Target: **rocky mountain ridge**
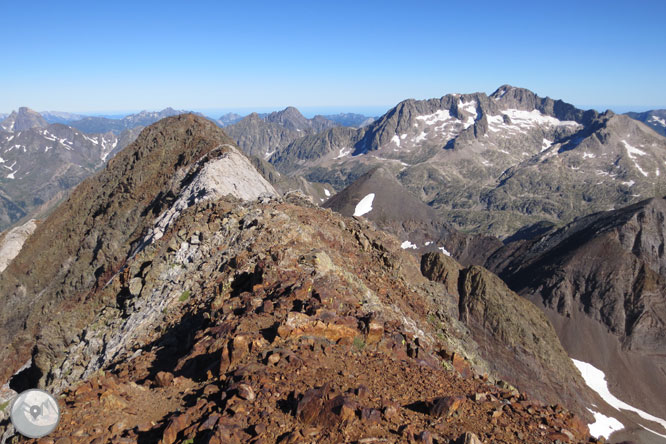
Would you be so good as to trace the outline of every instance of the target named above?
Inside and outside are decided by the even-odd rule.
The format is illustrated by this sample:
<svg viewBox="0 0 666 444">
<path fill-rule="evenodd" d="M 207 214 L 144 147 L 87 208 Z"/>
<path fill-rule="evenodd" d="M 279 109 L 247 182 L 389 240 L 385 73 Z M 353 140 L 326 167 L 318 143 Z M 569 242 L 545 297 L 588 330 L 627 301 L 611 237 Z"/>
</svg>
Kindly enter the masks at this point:
<svg viewBox="0 0 666 444">
<path fill-rule="evenodd" d="M 543 315 L 523 318 L 479 317 L 480 312 L 498 313 L 497 297 L 507 298 L 510 292 L 495 276 L 476 267 L 458 274 L 467 284 L 458 294 L 448 279 L 425 279 L 418 259 L 400 246 L 400 241 L 363 219 L 347 218 L 316 206 L 294 193 L 281 198 L 211 121 L 189 114 L 164 120 L 144 130 L 136 141 L 109 161 L 105 169 L 85 181 L 29 236 L 20 252 L 0 276 L 0 291 L 5 309 L 0 314 L 1 349 L 3 394 L 34 383 L 62 395 L 65 419 L 53 440 L 71 436 L 82 441 L 123 442 L 296 442 L 307 439 L 322 442 L 396 440 L 445 443 L 455 439 L 513 442 L 589 441 L 587 404 L 593 399 L 569 358 L 555 344 L 545 358 L 531 338 L 519 336 L 524 322 L 535 324 L 546 344 L 557 340 Z M 540 371 L 561 382 L 539 388 L 526 378 L 513 380 L 521 392 L 501 381 L 479 338 L 488 336 L 509 349 L 520 350 L 529 361 L 518 361 L 525 371 Z M 448 270 L 463 269 L 454 260 L 438 255 Z M 552 401 L 564 401 L 578 416 Z M 3 440 L 16 441 L 6 428 Z M 550 402 L 548 406 L 534 399 L 535 395 Z M 530 304 L 513 296 L 513 304 Z"/>
<path fill-rule="evenodd" d="M 423 256 L 422 268 L 427 276 L 446 283 L 449 293 L 459 296 L 460 307 L 469 306 L 465 290 L 469 283 L 462 276 L 475 276 L 474 265 L 485 265 L 496 272 L 515 290 L 541 308 L 553 324 L 568 354 L 605 375 L 612 387 L 611 392 L 632 409 L 641 408 L 643 417 L 666 417 L 661 397 L 655 395 L 666 382 L 662 380 L 664 339 L 663 266 L 664 199 L 652 199 L 621 209 L 583 217 L 560 229 L 550 224 L 538 224 L 517 234 L 505 244 L 489 236 L 462 234 L 442 221 L 435 211 L 405 189 L 390 171 L 380 168 L 369 172 L 329 199 L 324 205 L 346 215 L 363 216 L 402 239 L 401 249 L 417 253 L 430 252 Z M 477 320 L 482 326 L 511 310 L 506 304 L 512 298 L 506 292 L 498 299 L 506 302 L 494 316 L 490 287 L 501 288 L 490 280 L 482 284 L 488 298 L 471 310 L 481 314 Z M 624 424 L 642 419 L 635 417 L 626 418 L 626 412 L 610 407 L 603 414 L 614 421 L 620 418 Z M 521 354 L 491 357 L 488 362 L 506 364 L 516 372 L 520 365 L 507 364 Z M 492 345 L 487 332 L 481 332 L 486 351 L 502 354 L 504 347 Z M 622 436 L 652 443 L 656 438 L 637 431 Z M 518 308 L 511 319 L 516 319 L 537 308 Z M 520 379 L 543 380 L 542 376 L 531 375 Z M 598 404 L 588 407 L 599 416 Z M 643 423 L 645 427 L 660 430 L 653 425 Z M 465 265 L 457 266 L 451 256 Z M 533 319 L 539 317 L 534 313 L 527 317 Z"/>
</svg>

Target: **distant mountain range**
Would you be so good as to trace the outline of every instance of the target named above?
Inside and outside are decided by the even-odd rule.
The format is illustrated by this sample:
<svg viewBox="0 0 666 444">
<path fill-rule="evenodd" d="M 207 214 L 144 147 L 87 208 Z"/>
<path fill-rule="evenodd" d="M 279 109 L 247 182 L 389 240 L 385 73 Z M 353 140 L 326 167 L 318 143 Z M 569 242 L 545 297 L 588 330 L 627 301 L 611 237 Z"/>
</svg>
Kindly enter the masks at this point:
<svg viewBox="0 0 666 444">
<path fill-rule="evenodd" d="M 56 123 L 67 124 L 70 122 L 83 119 L 87 116 L 84 115 L 57 111 L 42 111 L 40 113 L 45 120 L 49 123 Z"/>
<path fill-rule="evenodd" d="M 329 115 L 315 116 L 320 122 L 324 122 L 321 118 L 334 122 L 339 126 L 357 127 L 358 128 L 368 125 L 378 118 L 374 117 L 371 117 L 355 113 L 341 113 Z M 220 117 L 216 123 L 223 127 L 235 124 L 244 118 L 245 116 L 235 113 L 229 113 Z M 289 107 L 281 112 L 284 114 L 288 110 L 292 110 L 291 112 L 292 116 L 297 120 L 302 120 L 303 116 L 298 116 L 292 111 L 296 110 L 300 115 L 300 111 L 293 107 Z M 259 113 L 258 116 L 263 119 L 268 119 L 271 114 L 277 114 L 275 113 Z"/>
<path fill-rule="evenodd" d="M 112 119 L 104 117 L 84 117 L 78 120 L 69 121 L 68 125 L 87 133 L 98 133 L 111 132 L 118 134 L 125 130 L 134 129 L 140 127 L 144 127 L 164 118 L 188 112 L 167 108 L 157 112 L 142 111 L 139 113 L 126 116 L 121 119 Z"/>
<path fill-rule="evenodd" d="M 338 113 L 340 114 L 328 115 L 324 115 L 323 117 L 329 120 L 333 121 L 337 123 L 341 126 L 360 128 L 368 125 L 375 121 L 378 117 L 371 117 L 360 114 L 354 113 Z"/>
<path fill-rule="evenodd" d="M 75 185 L 98 168 L 118 151 L 133 141 L 144 127 L 166 117 L 184 113 L 170 108 L 157 112 L 144 111 L 118 119 L 85 116 L 63 112 L 51 112 L 39 113 L 23 106 L 0 120 L 0 130 L 8 133 L 0 138 L 0 154 L 5 163 L 0 162 L 0 169 L 7 168 L 6 174 L 0 177 L 0 196 L 2 203 L 0 210 L 0 231 L 21 220 L 34 217 L 47 211 L 58 201 L 71 186 Z M 296 108 L 290 107 L 282 111 L 259 116 L 255 114 L 242 118 L 238 115 L 223 116 L 217 123 L 221 125 L 240 119 L 238 127 L 229 128 L 228 133 L 237 135 L 246 153 L 264 158 L 266 146 L 281 147 L 306 134 L 314 134 L 328 128 L 335 127 L 336 123 L 321 116 L 306 120 Z M 300 189 L 318 200 L 324 199 L 323 187 L 312 184 L 303 179 L 289 179 L 285 176 L 279 178 L 275 171 L 276 185 Z M 366 116 L 355 115 L 347 118 L 348 122 Z M 62 149 L 70 149 L 76 154 L 68 153 L 63 157 Z M 19 151 L 27 153 L 19 156 Z"/>
<path fill-rule="evenodd" d="M 638 120 L 644 123 L 652 128 L 657 132 L 662 135 L 666 136 L 666 112 L 665 108 L 660 110 L 653 110 L 640 113 L 634 112 L 629 112 L 625 114 L 634 119 Z"/>
<path fill-rule="evenodd" d="M 338 125 L 336 123 L 321 116 L 316 116 L 311 119 L 306 119 L 295 107 L 288 107 L 281 111 L 260 115 L 254 112 L 235 123 L 224 128 L 225 132 L 238 143 L 239 147 L 247 154 L 267 159 L 274 153 L 284 148 L 290 143 L 307 135 L 313 135 Z"/>
<path fill-rule="evenodd" d="M 223 116 L 218 123 L 224 127 L 226 133 L 232 137 L 246 154 L 263 158 L 268 160 L 273 154 L 282 150 L 291 143 L 302 138 L 315 135 L 332 128 L 344 126 L 354 127 L 366 125 L 374 119 L 358 114 L 341 114 L 329 116 L 317 115 L 310 119 L 305 118 L 295 107 L 288 107 L 283 110 L 267 114 L 261 114 L 253 113 L 243 118 L 235 114 Z M 225 125 L 226 122 L 235 122 Z"/>
<path fill-rule="evenodd" d="M 567 222 L 578 216 L 621 206 L 666 192 L 666 185 L 661 174 L 666 156 L 666 139 L 627 116 L 580 110 L 561 101 L 538 97 L 530 91 L 505 85 L 489 96 L 482 94 L 451 94 L 438 99 L 422 101 L 406 100 L 373 123 L 361 129 L 333 128 L 318 134 L 297 139 L 271 154 L 270 160 L 282 174 L 302 176 L 313 182 L 326 182 L 338 191 L 377 165 L 391 170 L 401 183 L 453 225 L 464 231 L 494 234 L 503 237 L 509 236 L 521 227 L 546 220 L 555 223 Z"/>
<path fill-rule="evenodd" d="M 111 132 L 99 134 L 87 134 L 74 128 L 60 124 L 50 124 L 38 113 L 27 108 L 21 108 L 0 122 L 0 141 L 0 231 L 23 219 L 41 217 L 53 208 L 67 193 L 69 189 L 87 177 L 103 165 L 105 161 L 134 140 L 136 136 L 133 131 L 127 130 L 118 135 Z"/>
</svg>

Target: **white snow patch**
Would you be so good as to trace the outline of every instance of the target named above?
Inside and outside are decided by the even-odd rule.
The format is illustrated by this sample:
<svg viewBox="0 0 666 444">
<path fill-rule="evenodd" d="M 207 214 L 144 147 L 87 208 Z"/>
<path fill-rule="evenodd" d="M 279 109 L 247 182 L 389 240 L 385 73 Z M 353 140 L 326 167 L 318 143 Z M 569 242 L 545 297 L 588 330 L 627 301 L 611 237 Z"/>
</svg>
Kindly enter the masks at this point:
<svg viewBox="0 0 666 444">
<path fill-rule="evenodd" d="M 584 152 L 583 155 L 583 159 L 591 158 L 595 158 L 597 156 L 591 153 Z"/>
<path fill-rule="evenodd" d="M 649 120 L 659 124 L 666 127 L 666 121 L 665 119 L 661 119 L 656 116 L 651 116 L 651 118 Z"/>
<path fill-rule="evenodd" d="M 398 135 L 394 135 L 391 140 L 393 143 L 399 147 L 400 147 L 400 137 L 399 139 Z"/>
<path fill-rule="evenodd" d="M 467 103 L 463 103 L 459 98 L 458 104 L 458 108 L 468 113 L 473 114 L 465 120 L 464 124 L 464 128 L 466 129 L 474 124 L 475 121 L 478 117 L 477 109 L 477 105 L 476 101 L 471 101 Z"/>
<path fill-rule="evenodd" d="M 422 121 L 428 125 L 432 125 L 439 122 L 445 122 L 451 120 L 451 116 L 448 110 L 439 110 L 432 114 L 422 116 L 418 116 L 414 119 Z"/>
<path fill-rule="evenodd" d="M 414 244 L 412 244 L 409 240 L 405 240 L 407 241 L 402 242 L 401 247 L 403 249 L 417 249 L 418 247 Z"/>
<path fill-rule="evenodd" d="M 658 178 L 660 175 L 660 171 L 658 167 L 655 172 L 655 174 Z"/>
<path fill-rule="evenodd" d="M 630 405 L 622 401 L 610 393 L 605 376 L 604 372 L 590 364 L 585 362 L 571 359 L 580 372 L 587 385 L 600 395 L 604 401 L 616 409 L 621 410 L 625 410 L 633 412 L 637 414 L 642 418 L 659 424 L 666 429 L 666 420 L 652 415 Z"/>
<path fill-rule="evenodd" d="M 4 159 L 0 157 L 0 163 L 5 163 L 5 160 Z"/>
<path fill-rule="evenodd" d="M 502 115 L 495 116 L 491 115 L 487 116 L 490 131 L 495 132 L 501 131 L 510 133 L 526 133 L 526 130 L 539 126 L 567 126 L 580 127 L 581 125 L 574 121 L 561 121 L 556 118 L 542 114 L 539 110 L 528 111 L 513 109 L 508 109 L 503 112 L 511 119 L 511 124 L 506 124 Z M 547 142 L 553 143 L 544 138 L 543 145 Z"/>
<path fill-rule="evenodd" d="M 374 193 L 370 193 L 362 198 L 358 203 L 355 208 L 353 216 L 361 216 L 368 213 L 368 212 L 372 211 L 372 205 L 375 195 Z"/>
<path fill-rule="evenodd" d="M 642 169 L 636 161 L 636 156 L 643 156 L 647 154 L 643 151 L 632 146 L 624 140 L 620 141 L 623 143 L 627 151 L 628 155 L 632 160 L 637 169 L 646 177 L 648 176 L 648 173 Z"/>
<path fill-rule="evenodd" d="M 590 434 L 595 437 L 602 437 L 608 438 L 613 432 L 621 430 L 624 428 L 624 425 L 615 418 L 606 416 L 601 413 L 588 409 L 594 416 L 596 422 L 589 424 Z"/>
<path fill-rule="evenodd" d="M 402 134 L 400 137 L 401 140 L 404 140 L 407 136 L 407 134 Z"/>
<path fill-rule="evenodd" d="M 269 159 L 276 151 L 275 150 L 273 151 L 267 151 L 264 156 L 265 159 Z"/>
<path fill-rule="evenodd" d="M 331 195 L 330 191 L 328 189 L 324 188 L 324 192 L 325 196 L 330 197 Z"/>
<path fill-rule="evenodd" d="M 423 131 L 417 136 L 413 139 L 414 144 L 415 143 L 419 143 L 426 139 L 426 133 Z"/>
<path fill-rule="evenodd" d="M 12 139 L 13 141 L 14 136 L 15 135 L 12 135 L 5 141 L 10 142 Z"/>
<path fill-rule="evenodd" d="M 18 170 L 16 171 L 14 171 L 6 176 L 9 179 L 15 179 L 15 175 Z"/>
<path fill-rule="evenodd" d="M 443 252 L 442 253 L 448 256 L 451 256 L 450 252 L 443 247 L 438 247 L 439 250 Z"/>
<path fill-rule="evenodd" d="M 625 185 L 629 187 L 633 186 L 635 183 L 635 181 L 632 180 L 628 181 L 622 182 L 623 185 Z"/>
<path fill-rule="evenodd" d="M 428 246 L 432 244 L 432 241 L 427 241 L 426 243 L 425 241 L 425 246 Z"/>
<path fill-rule="evenodd" d="M 647 154 L 643 151 L 639 149 L 632 146 L 624 140 L 620 141 L 623 143 L 629 155 L 633 160 L 637 154 L 638 155 L 643 156 Z"/>
<path fill-rule="evenodd" d="M 664 434 L 658 433 L 653 430 L 650 429 L 644 426 L 639 424 L 642 428 L 649 432 L 664 438 L 666 438 L 666 435 Z"/>
<path fill-rule="evenodd" d="M 84 138 L 94 144 L 97 145 L 99 144 L 98 139 L 96 136 L 94 139 L 89 137 L 85 135 L 83 135 Z M 78 132 L 77 135 L 79 135 Z"/>
<path fill-rule="evenodd" d="M 349 155 L 352 151 L 351 149 L 343 147 L 339 151 L 339 155 L 334 158 L 334 159 L 338 159 L 346 156 Z"/>
<path fill-rule="evenodd" d="M 545 151 L 546 150 L 551 146 L 552 146 L 553 142 L 545 138 L 543 138 L 541 151 Z"/>
</svg>

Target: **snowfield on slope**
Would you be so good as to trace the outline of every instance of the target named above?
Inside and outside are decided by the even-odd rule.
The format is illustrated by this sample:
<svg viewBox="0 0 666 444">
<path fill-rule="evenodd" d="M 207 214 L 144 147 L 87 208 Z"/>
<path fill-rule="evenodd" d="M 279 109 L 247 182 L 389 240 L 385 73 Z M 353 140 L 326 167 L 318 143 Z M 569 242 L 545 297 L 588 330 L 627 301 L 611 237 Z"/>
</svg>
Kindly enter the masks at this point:
<svg viewBox="0 0 666 444">
<path fill-rule="evenodd" d="M 666 429 L 666 420 L 654 416 L 630 405 L 622 401 L 610 393 L 605 376 L 604 372 L 590 364 L 585 362 L 572 359 L 573 363 L 577 367 L 586 383 L 589 387 L 599 394 L 604 401 L 617 410 L 624 410 L 634 412 L 644 419 L 658 423 Z M 603 415 L 597 412 L 590 410 L 594 415 L 595 419 L 595 423 L 589 425 L 590 433 L 594 436 L 603 436 L 607 438 L 613 432 L 625 428 L 617 419 Z M 666 439 L 666 435 L 656 432 L 641 425 L 645 429 Z"/>
<path fill-rule="evenodd" d="M 370 193 L 364 197 L 360 200 L 356 206 L 354 211 L 353 216 L 361 216 L 368 213 L 372 210 L 372 205 L 375 195 L 374 193 Z"/>
</svg>

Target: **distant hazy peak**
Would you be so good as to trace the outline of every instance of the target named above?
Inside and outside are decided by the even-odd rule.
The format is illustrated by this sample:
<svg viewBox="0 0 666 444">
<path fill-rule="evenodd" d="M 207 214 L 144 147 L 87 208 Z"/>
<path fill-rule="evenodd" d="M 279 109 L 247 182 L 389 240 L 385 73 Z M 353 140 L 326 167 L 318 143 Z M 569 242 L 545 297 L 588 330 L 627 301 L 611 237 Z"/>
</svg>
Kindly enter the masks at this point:
<svg viewBox="0 0 666 444">
<path fill-rule="evenodd" d="M 20 107 L 18 112 L 14 111 L 5 119 L 0 124 L 0 128 L 8 132 L 20 131 L 36 127 L 43 128 L 48 126 L 48 122 L 37 112 L 27 107 Z"/>
</svg>

